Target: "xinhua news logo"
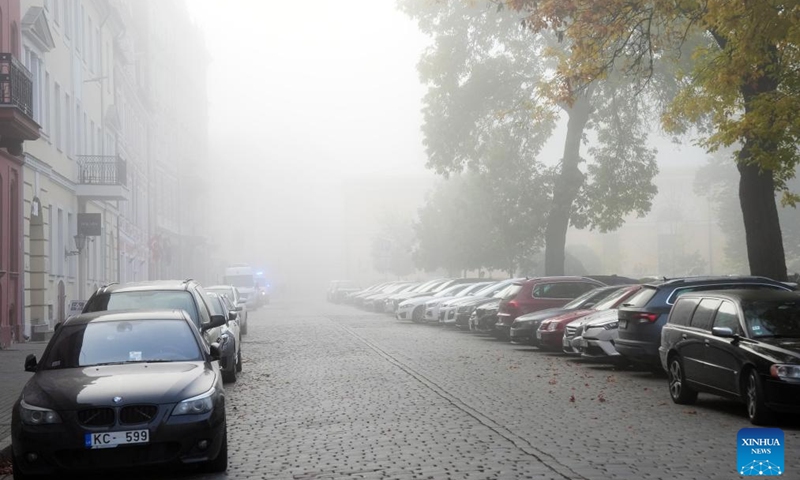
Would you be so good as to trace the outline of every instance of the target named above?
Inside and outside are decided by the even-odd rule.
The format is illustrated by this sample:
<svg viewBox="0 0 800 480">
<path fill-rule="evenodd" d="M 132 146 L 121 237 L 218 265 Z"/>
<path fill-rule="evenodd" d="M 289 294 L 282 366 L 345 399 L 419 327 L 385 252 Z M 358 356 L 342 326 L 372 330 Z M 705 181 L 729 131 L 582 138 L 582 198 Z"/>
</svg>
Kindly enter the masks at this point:
<svg viewBox="0 0 800 480">
<path fill-rule="evenodd" d="M 737 472 L 743 476 L 779 476 L 784 474 L 784 433 L 781 429 L 773 428 L 744 428 L 739 430 L 737 437 Z"/>
</svg>

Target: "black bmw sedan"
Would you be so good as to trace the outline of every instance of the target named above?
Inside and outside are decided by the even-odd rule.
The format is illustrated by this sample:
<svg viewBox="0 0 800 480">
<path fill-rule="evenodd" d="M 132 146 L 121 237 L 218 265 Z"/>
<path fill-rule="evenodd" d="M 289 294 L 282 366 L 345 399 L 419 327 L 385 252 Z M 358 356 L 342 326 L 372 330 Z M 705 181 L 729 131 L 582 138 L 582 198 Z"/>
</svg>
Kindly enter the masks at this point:
<svg viewBox="0 0 800 480">
<path fill-rule="evenodd" d="M 688 404 L 696 401 L 698 392 L 705 392 L 740 400 L 746 404 L 748 417 L 753 424 L 768 424 L 776 419 L 775 412 L 800 412 L 800 293 L 769 290 L 729 290 L 686 293 L 678 298 L 663 329 L 660 351 L 662 364 L 668 374 L 670 396 L 675 403 Z"/>
<path fill-rule="evenodd" d="M 65 475 L 141 467 L 197 465 L 207 471 L 220 472 L 227 468 L 227 447 L 225 398 L 219 366 L 217 345 L 207 346 L 193 323 L 182 310 L 167 311 L 138 311 L 86 314 L 69 319 L 57 329 L 39 361 L 31 354 L 25 361 L 25 370 L 34 372 L 14 406 L 12 416 L 12 442 L 14 478 L 18 480 L 50 475 Z"/>
</svg>

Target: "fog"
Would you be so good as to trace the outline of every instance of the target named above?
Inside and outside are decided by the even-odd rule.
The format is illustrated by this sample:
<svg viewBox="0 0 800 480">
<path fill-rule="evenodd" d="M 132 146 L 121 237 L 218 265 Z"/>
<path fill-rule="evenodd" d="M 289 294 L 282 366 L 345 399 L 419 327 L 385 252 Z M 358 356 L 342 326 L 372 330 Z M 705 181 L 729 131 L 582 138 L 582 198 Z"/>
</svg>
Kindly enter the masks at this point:
<svg viewBox="0 0 800 480">
<path fill-rule="evenodd" d="M 427 160 L 421 129 L 423 98 L 428 88 L 421 83 L 417 65 L 430 40 L 391 0 L 277 2 L 245 0 L 187 0 L 192 15 L 204 31 L 211 60 L 208 67 L 209 157 L 213 173 L 212 212 L 220 220 L 212 235 L 217 266 L 246 262 L 264 271 L 275 287 L 297 293 L 310 287 L 316 292 L 332 279 L 352 278 L 362 283 L 397 277 L 396 272 L 378 272 L 371 249 L 387 219 L 402 220 L 409 228 L 426 198 L 443 179 L 424 167 Z M 659 189 L 649 216 L 629 215 L 622 229 L 605 235 L 571 228 L 567 238 L 567 255 L 582 262 L 584 269 L 629 275 L 674 275 L 692 273 L 746 273 L 723 259 L 725 240 L 717 224 L 715 207 L 695 190 L 695 172 L 707 163 L 710 155 L 687 140 L 673 141 L 655 130 L 650 137 L 660 172 L 655 181 Z M 563 153 L 566 118 L 562 116 L 538 157 L 548 165 L 556 165 Z M 636 229 L 658 235 L 672 234 L 680 245 L 656 253 L 642 248 L 641 239 L 625 242 Z M 427 273 L 418 268 L 403 276 L 414 280 L 448 273 L 442 270 Z"/>
</svg>

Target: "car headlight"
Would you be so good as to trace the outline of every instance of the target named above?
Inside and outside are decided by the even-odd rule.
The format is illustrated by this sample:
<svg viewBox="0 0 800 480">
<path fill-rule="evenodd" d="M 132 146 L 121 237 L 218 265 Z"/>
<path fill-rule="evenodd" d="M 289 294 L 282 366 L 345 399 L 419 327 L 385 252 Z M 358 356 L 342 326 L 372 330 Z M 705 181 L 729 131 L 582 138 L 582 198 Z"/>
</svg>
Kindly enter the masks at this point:
<svg viewBox="0 0 800 480">
<path fill-rule="evenodd" d="M 207 413 L 213 411 L 213 396 L 216 391 L 214 387 L 206 393 L 184 400 L 177 404 L 173 410 L 172 415 L 194 415 Z"/>
<path fill-rule="evenodd" d="M 554 331 L 556 330 L 558 325 L 556 322 L 552 322 L 547 325 L 547 330 L 550 331 Z"/>
<path fill-rule="evenodd" d="M 37 425 L 56 424 L 63 423 L 58 413 L 52 410 L 31 405 L 22 400 L 20 403 L 20 409 L 22 422 L 27 425 Z"/>
<path fill-rule="evenodd" d="M 616 329 L 619 327 L 619 322 L 613 322 L 603 325 L 603 328 L 607 330 L 611 330 Z"/>
<path fill-rule="evenodd" d="M 800 380 L 800 365 L 779 364 L 775 364 L 770 367 L 770 376 L 775 377 L 782 379 Z"/>
<path fill-rule="evenodd" d="M 469 313 L 473 311 L 474 307 L 467 306 L 463 306 L 458 308 L 458 313 Z"/>
</svg>

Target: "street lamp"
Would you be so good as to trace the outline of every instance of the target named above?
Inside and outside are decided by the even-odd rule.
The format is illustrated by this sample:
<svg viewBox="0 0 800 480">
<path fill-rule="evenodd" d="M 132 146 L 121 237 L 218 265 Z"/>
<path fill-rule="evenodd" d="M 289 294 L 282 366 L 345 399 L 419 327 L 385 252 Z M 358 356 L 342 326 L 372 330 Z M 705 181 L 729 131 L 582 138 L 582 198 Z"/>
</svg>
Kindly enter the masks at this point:
<svg viewBox="0 0 800 480">
<path fill-rule="evenodd" d="M 84 234 L 76 234 L 73 238 L 76 246 L 76 250 L 72 251 L 65 249 L 65 256 L 67 257 L 77 255 L 79 255 L 84 248 L 85 247 L 86 237 Z"/>
</svg>

